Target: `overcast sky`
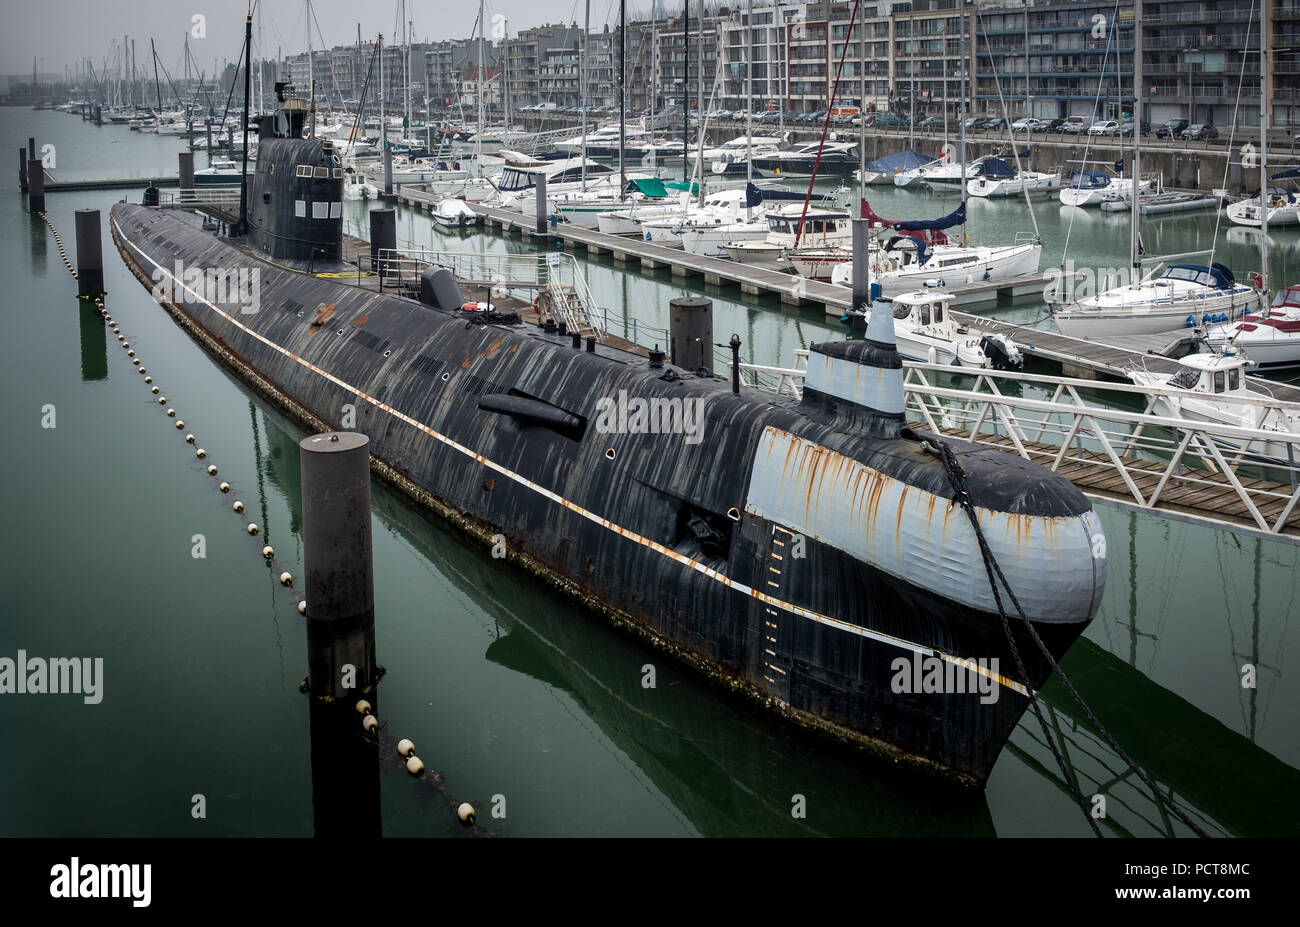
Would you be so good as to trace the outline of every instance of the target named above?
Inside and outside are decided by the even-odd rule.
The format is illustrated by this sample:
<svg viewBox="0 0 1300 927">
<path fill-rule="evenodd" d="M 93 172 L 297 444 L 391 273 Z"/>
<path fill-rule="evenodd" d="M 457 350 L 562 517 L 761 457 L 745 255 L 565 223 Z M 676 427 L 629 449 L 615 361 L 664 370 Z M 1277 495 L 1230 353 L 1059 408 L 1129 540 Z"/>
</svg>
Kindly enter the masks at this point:
<svg viewBox="0 0 1300 927">
<path fill-rule="evenodd" d="M 7 28 L 0 31 L 0 74 L 30 74 L 34 55 L 41 73 L 58 74 L 84 57 L 90 57 L 96 70 L 101 68 L 115 36 L 120 45 L 123 34 L 134 39 L 138 66 L 151 69 L 149 38 L 156 40 L 161 62 L 175 76 L 182 64 L 184 35 L 195 28 L 191 17 L 202 15 L 206 21 L 206 38 L 191 38 L 191 51 L 204 69 L 210 71 L 213 59 L 235 61 L 240 53 L 247 0 L 39 0 L 35 2 L 6 1 Z M 386 42 L 401 31 L 401 0 L 311 0 L 314 18 L 326 46 L 355 42 L 358 21 L 364 38 L 371 39 L 382 30 Z M 475 28 L 478 0 L 407 0 L 406 9 L 416 41 L 468 37 Z M 494 16 L 503 16 L 512 36 L 520 29 L 546 23 L 584 21 L 586 0 L 491 0 L 486 3 L 486 34 L 491 38 Z M 278 45 L 286 54 L 306 50 L 306 0 L 261 0 L 261 31 L 268 58 L 274 56 Z M 618 21 L 618 0 L 590 0 L 592 29 Z M 628 0 L 629 19 L 633 10 L 650 10 L 650 0 Z M 258 17 L 254 18 L 254 42 L 256 47 Z M 320 43 L 313 25 L 313 43 Z M 680 7 L 680 0 L 667 4 Z"/>
</svg>

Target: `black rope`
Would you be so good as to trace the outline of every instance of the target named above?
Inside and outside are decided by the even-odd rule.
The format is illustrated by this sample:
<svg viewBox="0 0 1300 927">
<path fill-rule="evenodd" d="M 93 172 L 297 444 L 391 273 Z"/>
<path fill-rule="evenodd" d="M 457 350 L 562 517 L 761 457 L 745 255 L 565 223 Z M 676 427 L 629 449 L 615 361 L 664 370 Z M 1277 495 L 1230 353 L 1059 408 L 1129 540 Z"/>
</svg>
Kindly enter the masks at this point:
<svg viewBox="0 0 1300 927">
<path fill-rule="evenodd" d="M 1124 751 L 1083 700 L 1040 637 L 1018 601 L 984 536 L 965 485 L 966 475 L 947 442 L 937 440 L 921 442 L 926 447 L 933 447 L 939 454 L 954 492 L 954 498 L 966 512 L 976 535 L 1004 631 L 1021 677 L 1029 679 L 1014 639 L 998 586 L 999 580 L 1032 639 L 1064 686 L 1106 744 L 1150 789 L 1158 802 L 1166 806 L 1199 837 L 1210 836 L 1193 821 L 1169 795 L 1163 792 L 1142 768 Z M 1096 836 L 1102 835 L 1083 798 L 1074 776 L 1069 773 L 1039 707 L 1036 692 L 1030 698 L 1030 704 L 1065 780 Z"/>
</svg>

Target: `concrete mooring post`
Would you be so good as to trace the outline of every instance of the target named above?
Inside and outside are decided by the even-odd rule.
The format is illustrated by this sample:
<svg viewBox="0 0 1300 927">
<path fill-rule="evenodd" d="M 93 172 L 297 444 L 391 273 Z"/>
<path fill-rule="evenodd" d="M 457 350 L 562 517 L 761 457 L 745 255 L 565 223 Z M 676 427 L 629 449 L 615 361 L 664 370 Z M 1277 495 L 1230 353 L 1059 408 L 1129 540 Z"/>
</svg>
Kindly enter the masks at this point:
<svg viewBox="0 0 1300 927">
<path fill-rule="evenodd" d="M 384 189 L 384 197 L 390 197 L 393 195 L 392 162 L 392 149 L 385 145 L 383 151 Z"/>
<path fill-rule="evenodd" d="M 86 299 L 92 299 L 103 294 L 103 270 L 100 219 L 100 211 L 95 209 L 80 209 L 75 212 L 76 255 L 78 274 L 78 297 Z"/>
<path fill-rule="evenodd" d="M 369 442 L 365 435 L 344 432 L 313 435 L 300 441 L 300 460 L 308 662 L 307 690 L 310 697 L 311 758 L 316 836 L 377 837 L 382 831 L 379 797 L 377 667 L 376 663 L 370 493 Z"/>
<path fill-rule="evenodd" d="M 34 160 L 37 158 L 36 147 L 36 142 L 34 137 L 29 137 L 28 142 L 28 160 Z"/>
<path fill-rule="evenodd" d="M 536 221 L 535 234 L 539 236 L 547 236 L 547 185 L 546 176 L 540 172 L 533 175 L 535 179 L 535 213 Z"/>
<path fill-rule="evenodd" d="M 371 691 L 377 679 L 374 655 L 374 603 L 370 497 L 369 440 L 365 435 L 346 431 L 313 435 L 300 441 L 306 612 L 308 632 L 310 690 L 315 697 L 358 698 L 362 692 Z"/>
<path fill-rule="evenodd" d="M 28 211 L 32 214 L 43 213 L 45 209 L 44 174 L 42 162 L 36 158 L 28 161 Z"/>
<path fill-rule="evenodd" d="M 704 297 L 680 297 L 670 300 L 670 318 L 669 347 L 673 365 L 691 371 L 703 371 L 711 377 L 714 371 L 713 348 L 712 300 Z"/>
<path fill-rule="evenodd" d="M 870 224 L 868 219 L 856 218 L 852 220 L 852 309 L 861 310 L 870 306 L 869 256 L 869 236 Z"/>
<path fill-rule="evenodd" d="M 180 191 L 193 191 L 195 186 L 194 175 L 194 156 L 192 151 L 178 152 L 178 165 L 179 187 Z"/>
<path fill-rule="evenodd" d="M 27 163 L 27 152 L 25 148 L 19 147 L 19 175 L 20 191 L 24 193 L 28 192 Z"/>
</svg>

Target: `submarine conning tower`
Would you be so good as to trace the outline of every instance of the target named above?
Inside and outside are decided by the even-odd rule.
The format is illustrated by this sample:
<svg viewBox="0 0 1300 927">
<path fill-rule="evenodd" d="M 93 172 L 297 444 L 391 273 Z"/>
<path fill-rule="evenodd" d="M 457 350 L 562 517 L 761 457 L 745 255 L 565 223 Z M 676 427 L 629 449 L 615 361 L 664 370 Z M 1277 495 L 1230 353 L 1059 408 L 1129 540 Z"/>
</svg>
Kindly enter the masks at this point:
<svg viewBox="0 0 1300 927">
<path fill-rule="evenodd" d="M 805 407 L 835 419 L 835 427 L 883 438 L 897 438 L 904 423 L 904 399 L 902 359 L 897 351 L 891 307 L 883 306 L 871 312 L 864 341 L 814 343 L 810 349 L 802 402 Z"/>
<path fill-rule="evenodd" d="M 275 89 L 280 108 L 275 114 L 258 117 L 259 150 L 249 201 L 249 240 L 252 248 L 276 261 L 329 263 L 342 261 L 342 212 L 344 173 L 340 158 L 329 140 L 303 138 L 306 129 L 307 101 L 293 96 L 291 84 L 277 81 Z"/>
</svg>

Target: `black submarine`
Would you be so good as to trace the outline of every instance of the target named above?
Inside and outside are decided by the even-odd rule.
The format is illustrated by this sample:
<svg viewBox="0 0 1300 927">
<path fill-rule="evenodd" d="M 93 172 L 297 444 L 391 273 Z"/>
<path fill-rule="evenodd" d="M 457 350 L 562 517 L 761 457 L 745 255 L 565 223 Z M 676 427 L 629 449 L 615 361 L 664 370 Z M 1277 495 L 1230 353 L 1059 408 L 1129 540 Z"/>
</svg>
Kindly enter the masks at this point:
<svg viewBox="0 0 1300 927">
<path fill-rule="evenodd" d="M 305 102 L 277 83 L 278 113 L 258 119 L 259 155 L 231 235 L 215 234 L 186 211 L 120 203 L 111 209 L 110 232 L 127 266 L 201 345 L 306 428 L 339 429 L 347 406 L 355 410 L 354 430 L 369 435 L 375 471 L 477 538 L 504 540 L 511 557 L 610 619 L 789 719 L 847 742 L 980 786 L 1049 668 L 1018 618 L 1010 619 L 1024 674 L 1012 656 L 972 526 L 933 447 L 939 438 L 906 427 L 902 373 L 890 313 L 874 313 L 865 340 L 813 344 L 801 400 L 733 386 L 727 381 L 513 318 L 463 311 L 466 300 L 446 268 L 426 269 L 417 298 L 358 285 L 355 267 L 343 263 L 343 166 L 330 141 L 304 137 Z M 1075 486 L 1044 468 L 993 449 L 945 438 L 960 466 L 983 534 L 1038 635 L 1058 660 L 1088 625 L 1103 593 L 1105 564 L 1099 517 Z M 698 410 L 695 430 L 638 428 L 638 417 L 604 415 L 612 402 Z M 200 285 L 204 275 L 251 274 L 259 282 L 257 306 Z"/>
</svg>

